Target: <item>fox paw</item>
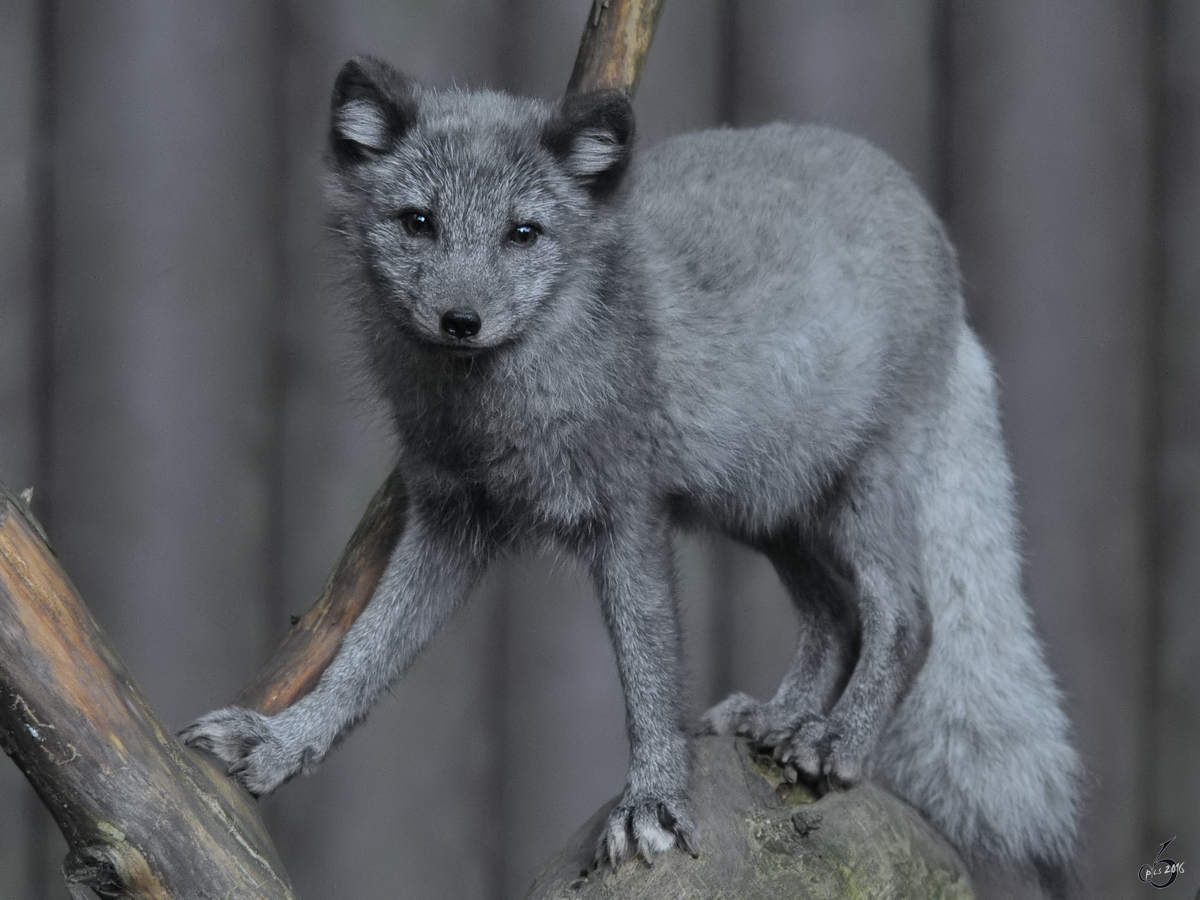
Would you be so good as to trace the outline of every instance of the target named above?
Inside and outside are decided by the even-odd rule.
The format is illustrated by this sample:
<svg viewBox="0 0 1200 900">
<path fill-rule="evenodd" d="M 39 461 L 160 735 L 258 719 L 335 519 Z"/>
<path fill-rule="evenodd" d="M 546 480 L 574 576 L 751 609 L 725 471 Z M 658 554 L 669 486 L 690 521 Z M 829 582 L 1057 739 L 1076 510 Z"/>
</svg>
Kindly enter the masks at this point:
<svg viewBox="0 0 1200 900">
<path fill-rule="evenodd" d="M 604 827 L 597 847 L 595 861 L 598 866 L 607 860 L 614 867 L 638 853 L 650 865 L 654 854 L 665 852 L 677 844 L 694 857 L 698 855 L 696 830 L 686 813 L 682 802 L 669 802 L 652 798 L 636 799 L 625 797 L 611 812 Z"/>
<path fill-rule="evenodd" d="M 776 756 L 782 762 L 790 764 L 810 780 L 826 780 L 832 787 L 843 788 L 856 784 L 863 779 L 865 757 L 846 736 L 845 730 L 829 717 L 816 715 L 806 715 L 789 738 L 776 746 Z"/>
<path fill-rule="evenodd" d="M 778 761 L 792 766 L 810 782 L 825 781 L 833 787 L 847 787 L 860 781 L 864 773 L 865 756 L 854 741 L 848 739 L 849 730 L 840 725 L 832 717 L 782 708 L 772 703 L 762 703 L 743 693 L 735 693 L 708 711 L 701 720 L 702 733 L 726 735 L 735 734 L 747 737 L 757 745 L 771 751 Z"/>
<path fill-rule="evenodd" d="M 792 737 L 806 716 L 782 710 L 770 703 L 763 703 L 744 693 L 735 692 L 704 714 L 700 724 L 700 734 L 738 735 L 747 737 L 757 745 L 771 749 L 782 748 Z"/>
<path fill-rule="evenodd" d="M 273 720 L 254 711 L 238 707 L 227 707 L 206 714 L 180 732 L 179 737 L 186 744 L 211 753 L 225 763 L 229 775 L 236 778 L 254 797 L 267 794 L 295 775 L 309 770 L 320 757 L 312 748 L 291 749 Z"/>
<path fill-rule="evenodd" d="M 741 734 L 750 736 L 754 724 L 761 716 L 761 703 L 746 693 L 736 692 L 708 710 L 701 718 L 700 733 L 704 734 L 723 735 Z"/>
</svg>

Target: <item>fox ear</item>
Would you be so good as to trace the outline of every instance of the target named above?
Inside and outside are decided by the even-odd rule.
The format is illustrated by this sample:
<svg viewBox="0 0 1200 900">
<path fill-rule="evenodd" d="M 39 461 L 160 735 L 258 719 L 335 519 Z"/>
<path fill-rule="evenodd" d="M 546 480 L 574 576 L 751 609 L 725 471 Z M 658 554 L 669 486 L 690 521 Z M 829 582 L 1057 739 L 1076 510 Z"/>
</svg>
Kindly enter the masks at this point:
<svg viewBox="0 0 1200 900">
<path fill-rule="evenodd" d="M 416 116 L 417 106 L 413 86 L 405 76 L 383 61 L 368 56 L 354 57 L 343 66 L 336 79 L 332 100 L 330 144 L 334 158 L 344 164 L 356 163 L 385 152 L 409 130 Z"/>
<path fill-rule="evenodd" d="M 618 185 L 630 159 L 634 132 L 633 110 L 628 95 L 622 90 L 606 90 L 567 96 L 548 123 L 543 134 L 543 143 L 571 175 L 583 182 L 594 196 L 607 195 Z"/>
</svg>

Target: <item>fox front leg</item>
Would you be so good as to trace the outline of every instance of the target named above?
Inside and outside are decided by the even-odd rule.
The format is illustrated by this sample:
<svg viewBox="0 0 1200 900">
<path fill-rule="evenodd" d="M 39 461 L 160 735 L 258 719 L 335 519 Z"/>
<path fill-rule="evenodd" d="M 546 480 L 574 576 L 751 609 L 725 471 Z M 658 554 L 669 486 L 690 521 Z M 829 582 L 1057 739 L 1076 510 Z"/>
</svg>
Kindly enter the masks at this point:
<svg viewBox="0 0 1200 900">
<path fill-rule="evenodd" d="M 625 697 L 627 728 L 631 750 L 631 762 L 624 794 L 608 818 L 596 850 L 597 863 L 606 860 L 615 865 L 637 853 L 649 862 L 654 854 L 667 851 L 677 843 L 694 856 L 697 851 L 697 833 L 690 814 L 689 790 L 692 765 L 692 745 L 682 722 L 681 643 L 674 587 L 670 539 L 665 523 L 647 521 L 610 535 L 598 552 L 593 568 L 605 619 L 613 644 Z"/>
<path fill-rule="evenodd" d="M 469 526 L 449 525 L 415 503 L 408 523 L 367 606 L 345 636 L 341 648 L 312 691 L 290 707 L 271 717 L 241 707 L 229 707 L 206 714 L 179 734 L 185 743 L 211 752 L 227 764 L 229 771 L 255 796 L 269 793 L 288 779 L 313 767 L 343 735 L 364 719 L 380 694 L 401 674 L 465 598 L 485 565 L 481 550 L 485 545 Z"/>
</svg>

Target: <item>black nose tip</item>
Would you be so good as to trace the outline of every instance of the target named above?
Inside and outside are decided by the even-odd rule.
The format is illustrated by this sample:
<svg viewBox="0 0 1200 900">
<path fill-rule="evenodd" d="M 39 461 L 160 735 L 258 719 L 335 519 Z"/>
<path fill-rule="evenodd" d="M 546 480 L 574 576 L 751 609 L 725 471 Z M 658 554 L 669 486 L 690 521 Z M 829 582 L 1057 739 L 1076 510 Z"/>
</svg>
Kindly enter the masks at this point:
<svg viewBox="0 0 1200 900">
<path fill-rule="evenodd" d="M 481 329 L 481 317 L 473 310 L 452 309 L 444 313 L 441 319 L 441 329 L 453 338 L 466 338 L 475 336 Z"/>
</svg>

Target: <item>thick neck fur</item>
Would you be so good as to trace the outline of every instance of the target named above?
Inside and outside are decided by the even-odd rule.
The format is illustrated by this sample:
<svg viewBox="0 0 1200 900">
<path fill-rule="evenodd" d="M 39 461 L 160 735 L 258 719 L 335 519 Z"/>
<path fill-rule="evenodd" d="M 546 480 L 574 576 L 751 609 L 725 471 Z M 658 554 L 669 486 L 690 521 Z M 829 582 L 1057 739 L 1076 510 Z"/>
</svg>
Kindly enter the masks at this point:
<svg viewBox="0 0 1200 900">
<path fill-rule="evenodd" d="M 600 223 L 580 237 L 576 261 L 562 274 L 552 303 L 512 342 L 474 356 L 460 356 L 414 338 L 366 299 L 371 363 L 397 423 L 401 456 L 417 490 L 437 494 L 467 492 L 496 508 L 506 519 L 528 517 L 562 531 L 602 516 L 614 490 L 626 490 L 645 476 L 652 451 L 646 419 L 658 415 L 652 356 L 653 331 L 646 321 L 643 280 L 617 198 Z M 623 447 L 621 454 L 605 448 L 616 433 L 645 443 L 640 447 Z M 636 472 L 612 473 L 613 460 L 637 459 Z M 519 522 L 508 526 L 526 530 Z"/>
</svg>

